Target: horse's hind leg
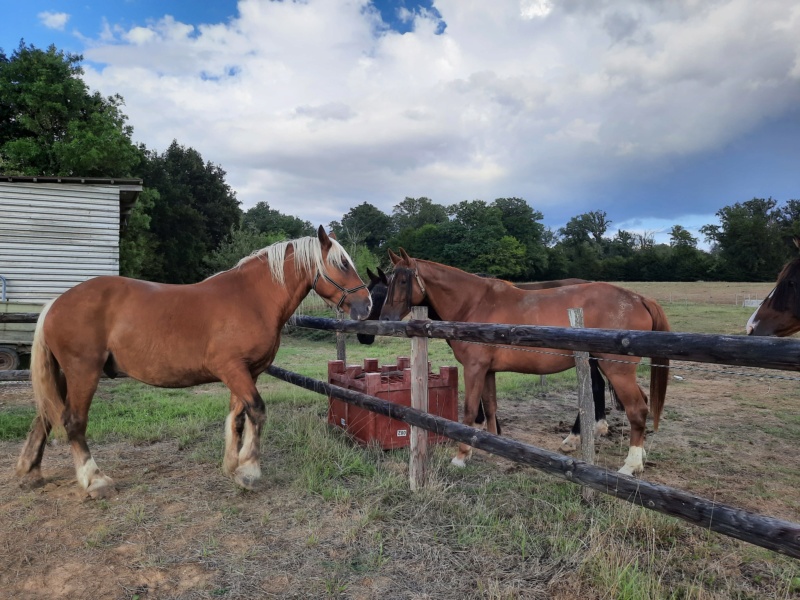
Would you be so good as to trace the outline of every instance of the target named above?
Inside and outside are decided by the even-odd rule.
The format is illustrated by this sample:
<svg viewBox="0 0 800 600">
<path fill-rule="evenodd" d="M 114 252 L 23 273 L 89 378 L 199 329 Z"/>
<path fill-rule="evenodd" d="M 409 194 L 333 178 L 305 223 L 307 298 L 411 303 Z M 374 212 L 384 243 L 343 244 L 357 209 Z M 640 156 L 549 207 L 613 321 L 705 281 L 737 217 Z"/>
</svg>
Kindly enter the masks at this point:
<svg viewBox="0 0 800 600">
<path fill-rule="evenodd" d="M 465 384 L 465 394 L 463 424 L 472 427 L 474 425 L 478 412 L 478 408 L 481 398 L 481 394 L 486 384 L 487 369 L 483 367 L 466 369 L 466 366 L 464 370 Z M 471 455 L 472 449 L 468 444 L 460 443 L 457 454 L 451 461 L 454 466 L 463 467 L 466 465 L 466 461 Z M 490 409 L 488 400 L 485 404 L 487 421 L 486 422 L 488 427 L 490 421 L 489 411 L 494 409 Z"/>
<path fill-rule="evenodd" d="M 74 372 L 67 372 L 68 385 L 67 390 L 67 400 L 62 419 L 71 448 L 78 482 L 88 493 L 94 499 L 109 497 L 116 492 L 113 480 L 102 473 L 90 453 L 85 436 L 88 420 L 88 414 L 92 399 L 98 384 L 101 364 L 98 369 L 90 372 L 84 371 L 79 375 Z"/>
<path fill-rule="evenodd" d="M 601 374 L 596 360 L 593 359 L 589 361 L 590 369 L 592 392 L 594 404 L 595 435 L 604 436 L 608 434 L 608 425 L 605 415 L 605 382 Z M 570 453 L 576 451 L 580 444 L 580 435 L 581 431 L 580 424 L 580 412 L 578 414 L 569 435 L 563 440 L 560 448 L 563 453 Z"/>
<path fill-rule="evenodd" d="M 225 422 L 225 454 L 223 462 L 223 471 L 234 479 L 236 484 L 246 489 L 254 489 L 262 474 L 259 462 L 261 430 L 265 419 L 265 405 L 255 386 L 255 379 L 249 374 L 239 373 L 223 379 L 231 391 L 230 412 Z"/>
<path fill-rule="evenodd" d="M 51 425 L 38 415 L 34 418 L 31 428 L 16 465 L 16 474 L 23 478 L 19 485 L 26 489 L 38 487 L 44 483 L 41 473 L 41 463 L 47 439 L 51 429 Z"/>
<path fill-rule="evenodd" d="M 244 403 L 232 392 L 230 400 L 230 411 L 225 421 L 225 452 L 223 460 L 223 472 L 232 478 L 239 465 L 239 453 L 241 449 L 242 441 L 242 434 L 244 430 L 245 422 Z"/>
<path fill-rule="evenodd" d="M 619 472 L 628 475 L 632 475 L 643 472 L 646 455 L 644 448 L 646 419 L 648 414 L 647 396 L 637 383 L 635 377 L 635 369 L 629 375 L 617 378 L 609 377 L 609 381 L 623 405 L 631 428 L 630 433 L 630 446 L 628 455 Z"/>
</svg>

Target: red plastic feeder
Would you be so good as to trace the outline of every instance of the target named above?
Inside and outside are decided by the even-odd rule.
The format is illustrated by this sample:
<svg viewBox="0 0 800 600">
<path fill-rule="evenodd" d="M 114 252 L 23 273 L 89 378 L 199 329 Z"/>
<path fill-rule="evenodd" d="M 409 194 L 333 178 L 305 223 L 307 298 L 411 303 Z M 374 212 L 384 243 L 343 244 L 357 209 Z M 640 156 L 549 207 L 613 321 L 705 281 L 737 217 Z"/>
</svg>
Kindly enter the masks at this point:
<svg viewBox="0 0 800 600">
<path fill-rule="evenodd" d="M 363 368 L 358 365 L 345 366 L 344 361 L 328 361 L 328 383 L 360 392 L 405 406 L 411 407 L 411 384 L 410 357 L 398 357 L 397 364 L 379 366 L 377 359 L 365 359 Z M 383 449 L 395 449 L 410 446 L 410 425 L 347 403 L 335 398 L 329 398 L 328 423 L 345 430 L 362 444 L 376 443 Z M 428 378 L 429 402 L 428 413 L 458 422 L 458 367 L 440 367 L 439 374 L 429 373 Z M 429 432 L 428 437 L 429 443 L 448 443 L 448 438 Z"/>
</svg>

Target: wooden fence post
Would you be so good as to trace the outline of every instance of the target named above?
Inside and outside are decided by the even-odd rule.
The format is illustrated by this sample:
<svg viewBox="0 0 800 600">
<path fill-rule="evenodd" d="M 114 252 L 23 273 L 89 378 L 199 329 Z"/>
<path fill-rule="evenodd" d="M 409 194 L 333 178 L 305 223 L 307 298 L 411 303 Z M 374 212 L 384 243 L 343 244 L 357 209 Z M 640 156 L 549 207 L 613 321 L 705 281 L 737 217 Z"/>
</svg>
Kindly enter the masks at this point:
<svg viewBox="0 0 800 600">
<path fill-rule="evenodd" d="M 583 461 L 591 465 L 594 464 L 595 451 L 594 446 L 594 432 L 595 410 L 590 378 L 589 353 L 584 351 L 574 351 L 578 384 L 578 399 L 581 434 L 581 451 Z M 568 309 L 568 312 L 571 328 L 584 328 L 583 310 L 579 308 Z M 587 487 L 582 487 L 582 496 L 586 502 L 591 501 L 594 495 L 593 490 Z"/>
<path fill-rule="evenodd" d="M 346 340 L 345 338 L 346 334 L 342 331 L 336 331 L 336 340 L 337 360 L 341 361 L 346 365 Z M 337 310 L 337 320 L 340 321 L 344 320 L 344 312 Z"/>
<path fill-rule="evenodd" d="M 428 412 L 428 337 L 413 337 L 411 341 L 411 407 L 426 413 Z M 424 429 L 412 425 L 410 435 L 409 481 L 411 490 L 415 491 L 425 487 L 427 481 L 428 467 L 428 432 Z M 412 307 L 411 314 L 411 320 L 428 320 L 428 307 Z"/>
</svg>

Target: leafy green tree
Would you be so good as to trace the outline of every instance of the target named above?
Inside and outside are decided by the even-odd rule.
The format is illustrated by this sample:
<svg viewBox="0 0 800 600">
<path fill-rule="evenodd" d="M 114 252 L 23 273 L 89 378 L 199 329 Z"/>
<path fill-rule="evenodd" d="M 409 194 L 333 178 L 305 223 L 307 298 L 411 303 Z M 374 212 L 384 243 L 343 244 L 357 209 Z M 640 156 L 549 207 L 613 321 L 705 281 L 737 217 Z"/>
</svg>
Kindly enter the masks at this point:
<svg viewBox="0 0 800 600">
<path fill-rule="evenodd" d="M 209 273 L 203 259 L 228 239 L 232 228 L 239 227 L 241 211 L 234 193 L 225 181 L 225 171 L 219 166 L 205 162 L 196 150 L 182 146 L 175 140 L 163 154 L 144 150 L 145 160 L 142 166 L 141 175 L 147 186 L 158 190 L 158 197 L 155 201 L 151 213 L 150 229 L 158 245 L 157 252 L 163 259 L 161 264 L 145 270 L 144 274 L 147 279 L 176 283 L 190 283 L 200 280 Z"/>
<path fill-rule="evenodd" d="M 535 210 L 523 199 L 513 197 L 511 198 L 497 198 L 492 205 L 501 211 L 501 221 L 507 233 L 518 241 L 524 251 L 522 259 L 523 268 L 514 274 L 515 277 L 536 278 L 544 271 L 547 265 L 547 254 L 543 240 L 544 232 L 544 227 L 540 222 L 543 218 L 543 214 Z"/>
<path fill-rule="evenodd" d="M 670 231 L 670 246 L 675 247 L 683 247 L 696 248 L 698 241 L 696 237 L 692 236 L 690 232 L 680 225 L 674 225 Z"/>
<path fill-rule="evenodd" d="M 484 272 L 497 276 L 503 273 L 507 275 L 521 273 L 524 269 L 524 248 L 519 242 L 512 244 L 513 237 L 508 235 L 502 222 L 502 212 L 497 206 L 488 204 L 481 200 L 460 202 L 447 208 L 452 220 L 438 227 L 439 242 L 442 246 L 443 262 L 470 272 Z M 501 266 L 500 261 L 510 261 Z"/>
<path fill-rule="evenodd" d="M 607 252 L 609 257 L 620 257 L 627 258 L 631 257 L 636 250 L 636 239 L 635 234 L 624 230 L 618 230 L 617 233 L 608 246 L 608 250 Z"/>
<path fill-rule="evenodd" d="M 604 236 L 611 222 L 604 211 L 592 211 L 572 218 L 559 232 L 564 252 L 571 266 L 570 276 L 591 279 L 596 279 L 601 270 L 601 264 L 607 249 L 608 243 Z"/>
<path fill-rule="evenodd" d="M 155 203 L 159 198 L 158 191 L 153 188 L 144 188 L 132 210 L 127 222 L 120 233 L 120 274 L 127 277 L 141 278 L 148 272 L 160 270 L 162 261 L 157 252 L 158 243 L 150 230 L 151 214 Z"/>
<path fill-rule="evenodd" d="M 708 242 L 712 243 L 717 262 L 715 268 L 715 276 L 730 281 L 768 281 L 774 279 L 786 258 L 786 249 L 781 237 L 781 213 L 776 209 L 777 201 L 771 198 L 765 199 L 754 199 L 722 208 L 716 214 L 720 220 L 720 225 L 705 225 L 700 229 Z"/>
<path fill-rule="evenodd" d="M 341 222 L 331 222 L 330 227 L 336 234 L 339 241 L 349 248 L 363 243 L 372 252 L 381 251 L 392 234 L 392 219 L 372 204 L 365 202 L 353 208 L 343 216 Z"/>
<path fill-rule="evenodd" d="M 392 219 L 395 232 L 402 232 L 409 229 L 414 230 L 419 229 L 425 225 L 438 225 L 448 222 L 448 216 L 446 207 L 435 203 L 427 197 L 414 198 L 406 197 L 403 201 L 393 207 Z"/>
<path fill-rule="evenodd" d="M 259 232 L 273 234 L 282 234 L 288 239 L 293 239 L 314 234 L 315 229 L 311 223 L 300 219 L 294 216 L 286 215 L 270 207 L 266 201 L 261 201 L 244 213 L 242 224 L 243 228 L 252 228 Z"/>
<path fill-rule="evenodd" d="M 369 251 L 367 247 L 362 245 L 356 248 L 354 252 L 349 253 L 352 259 L 359 276 L 366 282 L 368 282 L 369 278 L 367 274 L 367 268 L 375 272 L 380 265 L 380 260 L 375 254 Z"/>
<path fill-rule="evenodd" d="M 140 153 L 131 140 L 132 129 L 121 109 L 124 103 L 120 95 L 104 97 L 97 93 L 91 93 L 82 79 L 82 56 L 58 51 L 53 45 L 44 51 L 22 42 L 9 58 L 0 50 L 0 164 L 6 173 L 25 175 L 100 177 L 125 177 L 131 175 L 140 159 Z"/>
<path fill-rule="evenodd" d="M 220 272 L 231 268 L 237 264 L 240 260 L 256 251 L 286 238 L 282 233 L 266 233 L 258 231 L 250 227 L 244 227 L 240 229 L 232 229 L 229 238 L 222 243 L 208 255 L 202 258 L 209 274 Z"/>
</svg>

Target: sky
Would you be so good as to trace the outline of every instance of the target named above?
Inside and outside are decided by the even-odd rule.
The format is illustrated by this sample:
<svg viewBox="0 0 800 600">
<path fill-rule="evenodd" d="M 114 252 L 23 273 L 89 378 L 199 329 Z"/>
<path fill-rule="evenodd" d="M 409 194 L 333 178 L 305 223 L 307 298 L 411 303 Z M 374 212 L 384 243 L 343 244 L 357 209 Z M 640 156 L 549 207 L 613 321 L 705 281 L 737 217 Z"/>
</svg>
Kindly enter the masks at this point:
<svg viewBox="0 0 800 600">
<path fill-rule="evenodd" d="M 179 1 L 159 0 L 0 0 L 0 45 L 9 55 L 24 37 L 25 43 L 83 54 L 86 84 L 105 95 L 121 94 L 136 142 L 162 152 L 174 139 L 222 167 L 244 210 L 260 201 L 317 225 L 340 219 L 351 208 L 367 201 L 389 214 L 406 197 L 427 197 L 444 206 L 467 200 L 521 197 L 544 215 L 542 222 L 555 230 L 580 213 L 601 209 L 611 222 L 609 236 L 617 229 L 654 235 L 657 242 L 668 242 L 672 225 L 684 226 L 704 244 L 700 226 L 718 223 L 717 210 L 753 198 L 800 199 L 800 5 L 794 0 L 432 0 Z"/>
</svg>

